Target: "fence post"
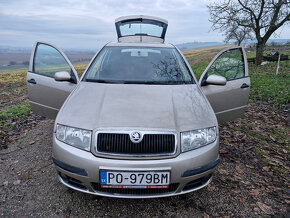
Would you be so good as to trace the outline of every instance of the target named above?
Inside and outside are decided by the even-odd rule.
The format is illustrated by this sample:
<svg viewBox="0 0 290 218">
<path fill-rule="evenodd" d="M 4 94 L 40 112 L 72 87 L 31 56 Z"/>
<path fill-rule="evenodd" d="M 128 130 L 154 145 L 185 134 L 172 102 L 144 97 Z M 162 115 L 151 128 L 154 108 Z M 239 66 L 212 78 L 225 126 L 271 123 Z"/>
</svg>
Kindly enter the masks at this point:
<svg viewBox="0 0 290 218">
<path fill-rule="evenodd" d="M 281 56 L 280 52 L 278 52 L 279 54 L 277 66 L 276 72 L 276 76 L 278 74 L 280 61 L 280 54 Z"/>
</svg>

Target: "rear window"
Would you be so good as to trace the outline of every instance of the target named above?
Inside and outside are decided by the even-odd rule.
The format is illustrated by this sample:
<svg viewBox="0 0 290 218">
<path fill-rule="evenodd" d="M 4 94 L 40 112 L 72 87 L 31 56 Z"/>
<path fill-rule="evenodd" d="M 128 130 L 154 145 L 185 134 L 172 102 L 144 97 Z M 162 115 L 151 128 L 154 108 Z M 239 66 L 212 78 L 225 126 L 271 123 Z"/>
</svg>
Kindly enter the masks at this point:
<svg viewBox="0 0 290 218">
<path fill-rule="evenodd" d="M 104 47 L 95 59 L 84 77 L 84 81 L 92 82 L 115 83 L 151 84 L 185 84 L 194 83 L 192 76 L 179 52 L 174 48 L 165 48 L 131 47 Z"/>
<path fill-rule="evenodd" d="M 119 37 L 132 36 L 140 35 L 145 36 L 151 36 L 155 37 L 164 38 L 167 27 L 167 24 L 157 21 L 145 19 L 135 19 L 137 20 L 132 20 L 124 21 L 116 23 L 117 32 Z"/>
</svg>

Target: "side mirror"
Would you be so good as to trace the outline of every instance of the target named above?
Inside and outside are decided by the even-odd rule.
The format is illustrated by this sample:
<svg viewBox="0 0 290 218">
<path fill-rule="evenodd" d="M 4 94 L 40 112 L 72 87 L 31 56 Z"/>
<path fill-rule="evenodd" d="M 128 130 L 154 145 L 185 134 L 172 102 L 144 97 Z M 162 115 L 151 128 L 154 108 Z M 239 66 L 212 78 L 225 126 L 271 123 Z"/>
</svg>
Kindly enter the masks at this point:
<svg viewBox="0 0 290 218">
<path fill-rule="evenodd" d="M 206 83 L 212 85 L 226 85 L 227 81 L 225 77 L 217 75 L 211 75 L 206 79 Z"/>
<path fill-rule="evenodd" d="M 54 76 L 55 81 L 71 81 L 71 75 L 66 71 L 59 71 L 61 72 L 56 72 Z"/>
</svg>

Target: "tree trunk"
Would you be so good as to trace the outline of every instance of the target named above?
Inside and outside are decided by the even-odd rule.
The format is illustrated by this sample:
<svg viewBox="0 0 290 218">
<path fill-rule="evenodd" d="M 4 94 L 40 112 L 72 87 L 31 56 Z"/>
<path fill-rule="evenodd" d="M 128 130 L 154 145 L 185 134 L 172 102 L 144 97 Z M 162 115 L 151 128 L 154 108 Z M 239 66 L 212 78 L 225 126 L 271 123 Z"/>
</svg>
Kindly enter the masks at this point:
<svg viewBox="0 0 290 218">
<path fill-rule="evenodd" d="M 263 42 L 259 41 L 258 42 L 256 46 L 256 59 L 255 61 L 256 65 L 260 65 L 262 63 L 263 59 L 263 54 L 265 43 L 262 41 Z"/>
</svg>

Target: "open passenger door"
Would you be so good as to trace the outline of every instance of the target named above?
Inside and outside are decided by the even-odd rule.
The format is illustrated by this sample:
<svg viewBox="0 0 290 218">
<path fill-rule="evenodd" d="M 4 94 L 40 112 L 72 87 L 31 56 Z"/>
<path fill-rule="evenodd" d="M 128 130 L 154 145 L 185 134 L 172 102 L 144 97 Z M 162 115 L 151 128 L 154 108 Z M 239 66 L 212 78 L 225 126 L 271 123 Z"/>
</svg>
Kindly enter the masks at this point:
<svg viewBox="0 0 290 218">
<path fill-rule="evenodd" d="M 208 66 L 201 76 L 199 83 L 204 93 L 207 97 L 212 107 L 216 114 L 217 118 L 220 123 L 232 120 L 237 118 L 241 116 L 244 112 L 247 107 L 250 89 L 250 79 L 248 73 L 248 67 L 246 55 L 244 49 L 241 47 L 234 47 L 225 49 L 218 53 Z"/>
<path fill-rule="evenodd" d="M 36 42 L 31 55 L 29 67 L 29 70 L 27 74 L 27 82 L 28 94 L 31 107 L 34 113 L 50 118 L 54 119 L 66 99 L 71 92 L 76 86 L 79 81 L 77 73 L 73 66 L 69 60 L 63 52 L 54 46 L 50 44 L 42 42 Z"/>
</svg>

